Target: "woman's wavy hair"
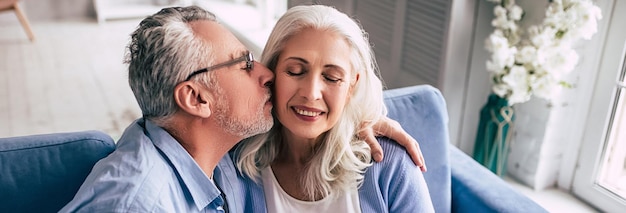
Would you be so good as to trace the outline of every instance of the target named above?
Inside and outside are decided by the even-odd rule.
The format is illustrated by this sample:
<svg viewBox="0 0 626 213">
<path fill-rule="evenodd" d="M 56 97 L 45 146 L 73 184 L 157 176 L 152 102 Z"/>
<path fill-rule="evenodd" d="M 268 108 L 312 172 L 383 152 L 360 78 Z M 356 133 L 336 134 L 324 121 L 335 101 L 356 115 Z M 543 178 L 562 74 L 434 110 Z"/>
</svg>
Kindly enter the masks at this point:
<svg viewBox="0 0 626 213">
<path fill-rule="evenodd" d="M 357 82 L 353 85 L 351 97 L 347 103 L 337 124 L 323 135 L 323 139 L 316 145 L 313 155 L 303 171 L 305 173 L 300 181 L 307 193 L 308 199 L 312 200 L 317 196 L 326 196 L 339 194 L 347 190 L 358 188 L 363 178 L 363 174 L 366 168 L 371 165 L 371 157 L 370 148 L 363 140 L 356 137 L 357 132 L 373 124 L 386 114 L 386 109 L 383 102 L 382 83 L 378 76 L 379 72 L 367 35 L 356 21 L 332 7 L 320 5 L 291 7 L 279 20 L 271 33 L 263 52 L 261 62 L 271 70 L 275 70 L 279 56 L 284 48 L 285 43 L 294 35 L 306 29 L 317 29 L 330 31 L 342 36 L 349 45 L 351 49 L 350 59 L 353 70 L 353 80 L 358 72 L 360 76 Z M 236 151 L 237 165 L 245 174 L 259 182 L 260 170 L 270 165 L 280 152 L 283 141 L 281 133 L 282 125 L 275 119 L 275 126 L 267 133 L 249 138 L 242 142 Z"/>
<path fill-rule="evenodd" d="M 165 8 L 141 21 L 138 27 L 131 35 L 131 39 L 126 50 L 125 62 L 129 67 L 128 77 L 130 85 L 144 117 L 151 120 L 159 125 L 164 125 L 167 121 L 178 109 L 173 97 L 174 88 L 179 83 L 185 80 L 188 75 L 195 70 L 213 63 L 213 52 L 210 44 L 204 41 L 193 32 L 189 22 L 199 20 L 216 21 L 215 15 L 197 6 L 177 7 Z M 203 82 L 208 88 L 212 88 L 216 83 L 211 73 L 193 79 Z"/>
</svg>

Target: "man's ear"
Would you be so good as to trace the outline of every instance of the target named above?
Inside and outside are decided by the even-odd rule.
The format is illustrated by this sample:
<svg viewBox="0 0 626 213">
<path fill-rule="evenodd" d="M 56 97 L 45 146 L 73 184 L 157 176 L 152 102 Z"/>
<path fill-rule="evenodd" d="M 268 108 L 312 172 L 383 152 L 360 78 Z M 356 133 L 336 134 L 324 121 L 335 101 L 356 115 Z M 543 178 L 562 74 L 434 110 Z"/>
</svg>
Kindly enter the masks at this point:
<svg viewBox="0 0 626 213">
<path fill-rule="evenodd" d="M 209 97 L 203 97 L 202 93 L 205 89 L 190 81 L 186 81 L 177 85 L 174 89 L 174 98 L 176 103 L 180 109 L 192 115 L 204 118 L 208 118 L 212 112 L 210 106 L 210 102 Z"/>
</svg>

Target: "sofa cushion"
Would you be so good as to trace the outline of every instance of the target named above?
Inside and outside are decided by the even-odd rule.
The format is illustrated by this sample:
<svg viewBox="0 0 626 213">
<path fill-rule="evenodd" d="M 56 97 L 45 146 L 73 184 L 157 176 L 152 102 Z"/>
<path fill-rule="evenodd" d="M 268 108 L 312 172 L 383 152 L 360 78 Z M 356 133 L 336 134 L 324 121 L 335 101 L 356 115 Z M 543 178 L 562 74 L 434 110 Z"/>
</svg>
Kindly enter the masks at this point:
<svg viewBox="0 0 626 213">
<path fill-rule="evenodd" d="M 100 131 L 85 131 L 83 132 L 61 133 L 5 138 L 0 139 L 0 212 L 56 212 L 71 200 L 95 163 L 110 153 L 115 149 L 115 145 L 111 137 Z"/>
<path fill-rule="evenodd" d="M 451 212 L 451 173 L 448 154 L 448 146 L 449 142 L 448 129 L 448 116 L 445 101 L 439 90 L 429 85 L 419 85 L 410 87 L 388 90 L 384 92 L 385 98 L 385 103 L 389 111 L 387 116 L 399 122 L 406 131 L 417 140 L 419 144 L 425 159 L 428 171 L 424 175 L 436 212 Z"/>
<path fill-rule="evenodd" d="M 526 212 L 539 213 L 548 212 L 544 208 L 512 187 L 498 176 L 480 164 L 456 147 L 450 146 L 450 158 L 454 164 L 451 169 L 452 175 L 452 212 L 471 212 L 475 211 L 486 212 Z"/>
</svg>

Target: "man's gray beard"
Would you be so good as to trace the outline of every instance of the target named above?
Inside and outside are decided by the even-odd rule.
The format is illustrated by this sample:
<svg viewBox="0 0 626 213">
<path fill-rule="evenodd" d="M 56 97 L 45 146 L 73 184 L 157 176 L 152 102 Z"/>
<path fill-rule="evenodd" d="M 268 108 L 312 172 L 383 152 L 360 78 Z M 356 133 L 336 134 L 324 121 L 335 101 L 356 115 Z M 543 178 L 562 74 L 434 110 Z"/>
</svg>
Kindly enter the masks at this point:
<svg viewBox="0 0 626 213">
<path fill-rule="evenodd" d="M 215 92 L 217 93 L 218 98 L 216 102 L 214 111 L 218 124 L 228 133 L 245 138 L 264 133 L 269 131 L 273 125 L 273 119 L 271 116 L 267 117 L 264 108 L 265 104 L 261 105 L 256 109 L 253 117 L 238 117 L 232 116 L 231 110 L 227 104 L 229 99 L 223 92 L 221 88 L 216 88 Z"/>
</svg>

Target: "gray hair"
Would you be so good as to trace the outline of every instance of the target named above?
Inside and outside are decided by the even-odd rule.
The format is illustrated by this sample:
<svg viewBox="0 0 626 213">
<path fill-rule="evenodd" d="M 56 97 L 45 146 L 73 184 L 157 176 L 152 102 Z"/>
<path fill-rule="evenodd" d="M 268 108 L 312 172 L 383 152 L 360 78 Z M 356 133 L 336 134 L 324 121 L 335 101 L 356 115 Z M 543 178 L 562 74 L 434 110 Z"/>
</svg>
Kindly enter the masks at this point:
<svg viewBox="0 0 626 213">
<path fill-rule="evenodd" d="M 144 117 L 151 120 L 160 125 L 164 124 L 178 109 L 173 97 L 174 89 L 178 83 L 183 82 L 191 72 L 212 63 L 212 55 L 211 46 L 196 36 L 188 23 L 192 21 L 201 20 L 216 21 L 215 15 L 197 6 L 177 7 L 165 8 L 155 14 L 145 18 L 131 35 L 131 40 L 127 47 L 125 62 L 129 67 L 129 84 L 142 111 Z M 204 81 L 209 89 L 214 83 L 211 74 L 196 79 L 200 81 Z"/>
<path fill-rule="evenodd" d="M 324 135 L 324 139 L 315 148 L 315 153 L 304 170 L 304 178 L 300 180 L 310 200 L 317 195 L 326 196 L 358 187 L 362 181 L 364 170 L 371 165 L 371 155 L 369 146 L 355 136 L 357 132 L 377 121 L 387 113 L 383 102 L 382 83 L 378 76 L 379 72 L 367 35 L 358 23 L 343 13 L 331 7 L 320 5 L 311 6 L 298 6 L 290 8 L 279 20 L 271 33 L 263 52 L 261 62 L 271 70 L 275 70 L 279 56 L 287 40 L 303 30 L 312 28 L 331 31 L 343 37 L 351 49 L 350 59 L 353 70 L 353 80 L 357 73 L 361 76 L 353 87 L 351 96 L 337 124 Z M 275 121 L 275 126 L 270 132 L 247 139 L 238 149 L 238 158 L 237 165 L 245 174 L 258 179 L 260 170 L 270 165 L 281 149 L 283 141 L 280 131 L 282 125 Z M 369 125 L 361 125 L 369 121 Z"/>
</svg>

